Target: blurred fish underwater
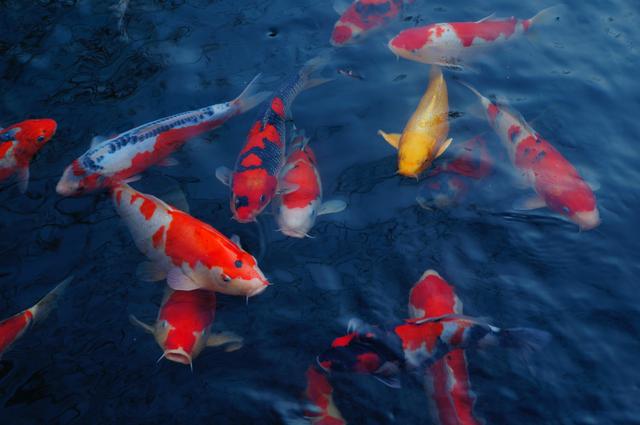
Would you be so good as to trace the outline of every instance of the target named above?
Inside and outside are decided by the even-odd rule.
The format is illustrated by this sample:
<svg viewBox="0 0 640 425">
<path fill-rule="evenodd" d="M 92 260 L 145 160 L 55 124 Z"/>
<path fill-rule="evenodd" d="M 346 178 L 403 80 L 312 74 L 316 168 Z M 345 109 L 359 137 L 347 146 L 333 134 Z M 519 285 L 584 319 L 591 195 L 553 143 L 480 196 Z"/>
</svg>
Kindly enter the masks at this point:
<svg viewBox="0 0 640 425">
<path fill-rule="evenodd" d="M 125 0 L 0 1 L 0 128 L 0 424 L 214 423 L 219 424 L 640 424 L 640 370 L 633 365 L 640 352 L 636 281 L 640 243 L 633 225 L 640 202 L 637 139 L 639 12 L 633 0 L 491 2 L 404 0 L 307 1 Z M 398 174 L 400 152 L 381 140 L 379 128 L 400 144 L 400 134 L 415 142 L 422 173 Z M 446 86 L 423 99 L 437 68 Z M 241 190 L 232 186 L 238 173 L 244 173 Z M 251 213 L 240 217 L 236 209 L 250 204 Z M 80 180 L 89 191 L 69 186 Z"/>
</svg>

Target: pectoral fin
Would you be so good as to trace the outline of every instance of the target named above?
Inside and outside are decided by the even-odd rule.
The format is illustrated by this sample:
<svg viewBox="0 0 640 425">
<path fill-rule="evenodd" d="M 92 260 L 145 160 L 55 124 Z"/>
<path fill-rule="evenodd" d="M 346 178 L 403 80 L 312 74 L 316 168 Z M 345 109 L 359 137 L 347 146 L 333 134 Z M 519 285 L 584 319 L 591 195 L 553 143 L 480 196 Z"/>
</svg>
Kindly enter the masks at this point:
<svg viewBox="0 0 640 425">
<path fill-rule="evenodd" d="M 447 149 L 451 144 L 452 142 L 452 138 L 449 138 L 443 142 L 439 148 L 438 152 L 436 154 L 436 158 L 440 157 Z"/>
<path fill-rule="evenodd" d="M 167 276 L 167 283 L 172 289 L 177 290 L 188 291 L 192 291 L 200 288 L 192 279 L 185 275 L 181 269 L 177 267 L 173 267 L 169 272 Z"/>
<path fill-rule="evenodd" d="M 239 236 L 237 234 L 233 234 L 230 238 L 231 241 L 237 246 L 241 249 L 242 249 L 241 241 Z"/>
<path fill-rule="evenodd" d="M 320 207 L 318 211 L 318 216 L 323 215 L 337 213 L 342 211 L 346 209 L 347 205 L 345 201 L 339 200 L 332 200 L 323 203 Z"/>
<path fill-rule="evenodd" d="M 17 173 L 18 188 L 21 193 L 25 193 L 28 187 L 29 179 L 29 175 L 30 175 L 28 166 L 24 167 L 18 168 Z"/>
<path fill-rule="evenodd" d="M 227 352 L 235 351 L 241 348 L 243 344 L 243 338 L 233 333 L 229 332 L 220 332 L 222 333 L 213 334 L 209 335 L 206 344 L 209 347 L 217 347 L 223 345 L 227 345 L 224 350 Z"/>
<path fill-rule="evenodd" d="M 136 274 L 139 279 L 146 282 L 154 282 L 162 280 L 166 278 L 167 274 L 165 269 L 160 266 L 156 263 L 148 261 L 146 261 L 139 264 L 136 271 Z"/>
<path fill-rule="evenodd" d="M 382 130 L 378 130 L 378 135 L 382 136 L 390 145 L 397 149 L 398 149 L 401 136 L 401 134 L 391 133 L 392 134 L 386 133 Z"/>
<path fill-rule="evenodd" d="M 526 211 L 538 209 L 546 207 L 546 203 L 544 199 L 537 195 L 522 199 L 516 202 L 513 209 L 519 210 Z"/>
<path fill-rule="evenodd" d="M 296 191 L 300 188 L 299 185 L 295 184 L 288 183 L 283 181 L 281 181 L 278 186 L 277 193 L 279 195 L 284 195 L 292 193 Z"/>
<path fill-rule="evenodd" d="M 215 172 L 216 178 L 226 186 L 230 186 L 231 182 L 231 179 L 232 171 L 227 167 L 222 166 L 217 168 Z"/>
<path fill-rule="evenodd" d="M 154 329 L 152 326 L 145 323 L 136 318 L 134 315 L 129 315 L 130 322 L 134 325 L 139 327 L 145 331 L 146 332 L 152 334 L 154 334 Z"/>
</svg>

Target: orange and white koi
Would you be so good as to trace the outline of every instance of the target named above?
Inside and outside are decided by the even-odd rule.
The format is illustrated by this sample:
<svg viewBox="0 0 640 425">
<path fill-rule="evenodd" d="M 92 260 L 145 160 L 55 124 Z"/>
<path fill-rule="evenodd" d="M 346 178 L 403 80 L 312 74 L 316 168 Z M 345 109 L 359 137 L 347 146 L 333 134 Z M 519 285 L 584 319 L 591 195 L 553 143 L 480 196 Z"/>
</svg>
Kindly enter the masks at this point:
<svg viewBox="0 0 640 425">
<path fill-rule="evenodd" d="M 302 132 L 294 137 L 290 153 L 280 175 L 280 184 L 291 189 L 288 193 L 279 195 L 274 203 L 275 216 L 281 232 L 288 236 L 301 238 L 307 236 L 314 224 L 317 216 L 341 212 L 347 207 L 345 202 L 337 200 L 322 202 L 322 188 L 320 176 L 317 167 L 315 154 L 308 145 L 309 140 Z"/>
<path fill-rule="evenodd" d="M 30 162 L 34 156 L 54 135 L 56 131 L 57 125 L 55 121 L 51 119 L 34 119 L 23 121 L 0 130 L 0 183 L 13 175 L 17 175 L 18 187 L 21 193 L 26 192 L 29 180 L 29 166 Z"/>
<path fill-rule="evenodd" d="M 519 113 L 504 105 L 498 104 L 485 97 L 472 87 L 465 84 L 477 96 L 481 103 L 488 121 L 503 143 L 515 168 L 522 174 L 526 184 L 536 192 L 536 196 L 525 201 L 519 208 L 527 210 L 546 207 L 576 223 L 583 230 L 590 230 L 600 225 L 600 217 L 593 191 L 567 159 L 559 151 L 532 128 Z"/>
<path fill-rule="evenodd" d="M 154 336 L 158 344 L 163 350 L 162 358 L 179 363 L 192 366 L 193 361 L 202 351 L 206 347 L 213 347 L 226 345 L 225 352 L 234 351 L 242 347 L 242 338 L 230 333 L 223 333 L 211 334 L 211 328 L 215 317 L 216 303 L 216 297 L 215 292 L 200 290 L 190 291 L 169 291 L 166 295 L 161 307 L 156 321 L 153 326 L 143 323 L 131 314 L 130 319 L 133 323 Z"/>
<path fill-rule="evenodd" d="M 310 405 L 310 408 L 305 409 L 305 417 L 314 425 L 346 425 L 347 423 L 334 403 L 333 394 L 333 388 L 326 375 L 315 367 L 311 365 L 306 372 L 307 384 L 305 395 Z"/>
<path fill-rule="evenodd" d="M 311 75 L 325 65 L 326 57 L 317 57 L 307 62 L 303 68 L 283 84 L 269 103 L 265 112 L 261 114 L 250 130 L 247 140 L 238 157 L 233 171 L 225 167 L 219 167 L 216 171 L 216 177 L 231 189 L 230 207 L 235 220 L 244 223 L 255 221 L 257 216 L 264 210 L 277 193 L 287 193 L 292 189 L 278 185 L 278 176 L 285 162 L 286 142 L 286 120 L 293 102 L 302 91 L 329 81 L 325 79 L 312 79 Z"/>
<path fill-rule="evenodd" d="M 15 315 L 4 320 L 0 321 L 0 357 L 20 338 L 26 333 L 31 326 L 44 320 L 52 309 L 70 282 L 74 278 L 70 277 L 60 283 L 35 305 Z"/>
<path fill-rule="evenodd" d="M 339 19 L 334 26 L 330 41 L 332 45 L 338 47 L 353 43 L 360 40 L 374 30 L 381 27 L 397 17 L 403 9 L 404 5 L 413 2 L 413 0 L 356 0 L 351 4 L 345 3 L 336 3 L 335 9 L 337 13 L 341 15 Z"/>
<path fill-rule="evenodd" d="M 465 354 L 463 350 L 453 350 L 440 360 L 432 364 L 425 373 L 425 389 L 432 404 L 433 419 L 442 425 L 478 425 L 482 423 L 474 417 L 473 408 L 476 396 L 471 389 Z M 434 270 L 427 270 L 411 290 L 409 300 L 409 309 L 410 315 L 413 319 L 437 317 L 450 314 L 462 314 L 462 303 L 455 293 L 453 287 L 449 284 Z"/>
<path fill-rule="evenodd" d="M 109 187 L 120 182 L 133 181 L 141 173 L 155 164 L 169 166 L 177 163 L 170 155 L 191 139 L 205 132 L 210 131 L 222 125 L 228 120 L 253 108 L 267 98 L 270 93 L 264 92 L 256 93 L 258 74 L 236 99 L 224 103 L 208 106 L 203 108 L 174 115 L 145 124 L 105 140 L 96 138 L 89 149 L 66 168 L 56 188 L 59 194 L 65 196 L 73 196 Z"/>
<path fill-rule="evenodd" d="M 239 241 L 232 241 L 211 226 L 167 204 L 154 196 L 143 194 L 123 183 L 112 188 L 112 197 L 117 211 L 128 227 L 139 250 L 152 261 L 142 263 L 138 269 L 138 275 L 141 280 L 154 281 L 166 278 L 169 286 L 176 290 L 188 290 L 204 289 L 231 295 L 254 296 L 265 290 L 269 283 L 260 269 L 255 258 L 241 248 Z"/>
<path fill-rule="evenodd" d="M 532 18 L 528 19 L 506 18 L 496 18 L 493 14 L 477 22 L 466 22 L 440 23 L 404 30 L 391 40 L 388 45 L 391 51 L 398 56 L 414 61 L 442 66 L 455 67 L 461 66 L 461 61 L 470 54 L 483 51 L 488 47 L 508 42 L 530 31 L 532 27 L 557 18 L 557 8 L 555 6 L 542 11 Z"/>
</svg>

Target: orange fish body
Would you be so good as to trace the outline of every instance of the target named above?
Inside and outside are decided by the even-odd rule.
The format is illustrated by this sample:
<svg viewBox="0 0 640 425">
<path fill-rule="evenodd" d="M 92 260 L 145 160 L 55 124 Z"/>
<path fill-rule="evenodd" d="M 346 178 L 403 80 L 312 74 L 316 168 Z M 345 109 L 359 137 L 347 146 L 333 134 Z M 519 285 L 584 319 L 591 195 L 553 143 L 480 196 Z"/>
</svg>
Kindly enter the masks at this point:
<svg viewBox="0 0 640 425">
<path fill-rule="evenodd" d="M 151 263 L 144 263 L 138 270 L 139 277 L 144 280 L 160 280 L 166 277 L 167 282 L 172 289 L 181 290 L 207 289 L 230 295 L 254 296 L 266 289 L 268 282 L 258 266 L 255 258 L 211 226 L 182 211 L 168 205 L 158 198 L 138 192 L 127 185 L 123 184 L 113 187 L 112 195 L 116 209 L 130 229 L 138 249 L 150 259 Z"/>
<path fill-rule="evenodd" d="M 55 121 L 50 119 L 34 119 L 21 122 L 0 130 L 0 182 L 7 179 L 15 174 L 18 176 L 18 184 L 20 191 L 24 193 L 27 189 L 29 178 L 29 164 L 34 155 L 52 138 L 56 131 L 57 125 Z"/>
</svg>

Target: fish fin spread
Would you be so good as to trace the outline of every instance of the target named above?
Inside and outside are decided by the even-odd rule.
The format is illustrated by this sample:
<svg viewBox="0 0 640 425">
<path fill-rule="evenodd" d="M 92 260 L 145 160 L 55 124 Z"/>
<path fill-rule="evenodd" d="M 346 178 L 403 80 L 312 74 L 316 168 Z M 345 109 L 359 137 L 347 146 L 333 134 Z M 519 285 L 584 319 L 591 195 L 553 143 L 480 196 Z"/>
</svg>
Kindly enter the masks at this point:
<svg viewBox="0 0 640 425">
<path fill-rule="evenodd" d="M 378 380 L 389 387 L 398 389 L 401 388 L 401 384 L 398 375 L 400 371 L 398 366 L 394 363 L 390 362 L 385 362 L 379 369 L 375 371 L 373 376 Z"/>
<path fill-rule="evenodd" d="M 344 14 L 349 8 L 351 4 L 346 0 L 336 0 L 333 5 L 333 9 L 340 15 Z"/>
<path fill-rule="evenodd" d="M 212 334 L 208 336 L 206 343 L 206 347 L 217 347 L 223 345 L 227 345 L 224 351 L 229 352 L 235 351 L 239 349 L 243 346 L 243 338 L 231 332 L 219 332 L 221 333 Z"/>
<path fill-rule="evenodd" d="M 493 103 L 492 101 L 484 96 L 476 89 L 471 85 L 463 81 L 457 81 L 464 86 L 477 96 L 483 104 L 488 104 L 486 105 Z"/>
<path fill-rule="evenodd" d="M 409 322 L 416 324 L 421 324 L 438 322 L 446 320 L 451 320 L 456 319 L 467 320 L 476 323 L 484 323 L 484 321 L 478 319 L 473 317 L 462 314 L 452 314 L 448 314 L 440 316 L 434 317 L 426 317 L 419 320 Z"/>
<path fill-rule="evenodd" d="M 311 78 L 311 75 L 325 67 L 329 63 L 331 55 L 330 51 L 322 53 L 306 62 L 302 69 L 299 71 L 300 78 L 304 80 L 304 82 L 302 90 L 306 90 L 323 84 L 332 81 L 334 78 Z"/>
<path fill-rule="evenodd" d="M 495 12 L 477 21 L 476 22 L 476 23 L 480 23 L 495 19 L 496 19 L 496 14 Z"/>
<path fill-rule="evenodd" d="M 528 197 L 520 200 L 515 203 L 514 208 L 515 210 L 526 211 L 534 210 L 547 207 L 547 205 L 544 199 L 538 195 L 533 195 L 535 196 Z"/>
<path fill-rule="evenodd" d="M 0 135 L 0 142 L 3 142 L 10 141 L 14 140 L 16 135 L 21 131 L 21 128 L 17 127 L 7 131 L 5 133 L 1 134 Z"/>
<path fill-rule="evenodd" d="M 140 175 L 135 175 L 123 180 L 122 179 L 122 183 L 127 184 L 135 182 L 140 180 L 143 177 Z"/>
<path fill-rule="evenodd" d="M 512 328 L 510 329 L 504 329 L 499 331 L 500 345 L 510 348 L 514 348 L 522 350 L 526 352 L 534 352 L 539 351 L 551 341 L 551 334 L 545 331 L 528 328 Z"/>
<path fill-rule="evenodd" d="M 318 216 L 322 215 L 338 213 L 344 211 L 347 206 L 346 202 L 339 200 L 332 200 L 322 203 L 318 211 Z"/>
<path fill-rule="evenodd" d="M 187 199 L 184 193 L 178 185 L 172 187 L 165 193 L 161 195 L 165 201 L 158 199 L 158 200 L 162 205 L 166 205 L 174 207 L 174 208 L 187 213 L 190 213 L 190 207 L 188 203 Z"/>
<path fill-rule="evenodd" d="M 17 176 L 18 188 L 21 193 L 25 193 L 27 190 L 29 182 L 29 176 L 30 174 L 28 165 L 24 167 L 21 167 L 17 169 Z"/>
<path fill-rule="evenodd" d="M 231 180 L 232 172 L 230 168 L 223 166 L 219 166 L 221 167 L 216 168 L 215 173 L 216 178 L 222 183 L 226 186 L 230 186 L 231 184 Z"/>
<path fill-rule="evenodd" d="M 257 88 L 257 84 L 261 77 L 261 74 L 257 74 L 253 79 L 246 87 L 242 93 L 235 99 L 231 102 L 239 107 L 241 114 L 253 108 L 267 99 L 272 93 L 267 91 L 256 92 Z"/>
<path fill-rule="evenodd" d="M 280 181 L 278 186 L 277 193 L 279 195 L 284 195 L 292 193 L 298 190 L 300 187 L 299 185 L 286 182 L 282 181 Z"/>
<path fill-rule="evenodd" d="M 384 131 L 380 130 L 379 129 L 378 134 L 379 135 L 385 139 L 390 145 L 397 149 L 398 149 L 400 140 L 401 138 L 401 134 L 393 133 L 385 133 Z"/>
<path fill-rule="evenodd" d="M 234 235 L 231 235 L 230 239 L 238 248 L 242 249 L 241 241 L 239 236 L 236 234 L 232 234 Z"/>
<path fill-rule="evenodd" d="M 181 269 L 177 267 L 174 267 L 168 272 L 167 277 L 167 282 L 168 286 L 175 290 L 192 291 L 200 288 L 192 279 L 185 275 Z"/>
<path fill-rule="evenodd" d="M 552 23 L 554 20 L 558 20 L 562 17 L 560 13 L 564 6 L 563 4 L 559 4 L 543 9 L 530 19 L 531 25 L 543 25 Z"/>
<path fill-rule="evenodd" d="M 596 192 L 600 190 L 601 186 L 601 184 L 597 181 L 592 180 L 587 182 L 586 182 L 593 192 Z"/>
<path fill-rule="evenodd" d="M 61 282 L 36 304 L 29 309 L 33 316 L 34 323 L 44 320 L 57 303 L 62 294 L 74 277 L 70 276 Z"/>
<path fill-rule="evenodd" d="M 90 148 L 93 148 L 100 145 L 105 141 L 109 139 L 109 138 L 106 137 L 101 135 L 97 135 L 92 138 L 90 142 Z"/>
<path fill-rule="evenodd" d="M 158 166 L 167 167 L 171 167 L 179 165 L 179 161 L 176 159 L 172 157 L 167 157 L 157 163 Z"/>
<path fill-rule="evenodd" d="M 451 137 L 443 142 L 439 148 L 438 152 L 436 154 L 436 158 L 440 157 L 447 149 L 451 144 L 453 140 Z"/>
<path fill-rule="evenodd" d="M 283 166 L 279 173 L 280 177 L 286 176 L 292 169 L 294 169 L 299 162 L 301 162 L 303 161 L 299 159 L 291 163 L 287 163 L 284 167 Z"/>
<path fill-rule="evenodd" d="M 147 282 L 155 282 L 160 281 L 166 278 L 167 274 L 166 270 L 162 268 L 159 264 L 149 261 L 145 261 L 140 263 L 137 267 L 136 271 L 136 275 L 139 280 Z"/>
<path fill-rule="evenodd" d="M 152 326 L 145 323 L 136 318 L 132 313 L 129 317 L 130 322 L 135 326 L 139 327 L 140 328 L 146 332 L 150 334 L 154 334 L 155 332 L 154 328 Z"/>
</svg>

